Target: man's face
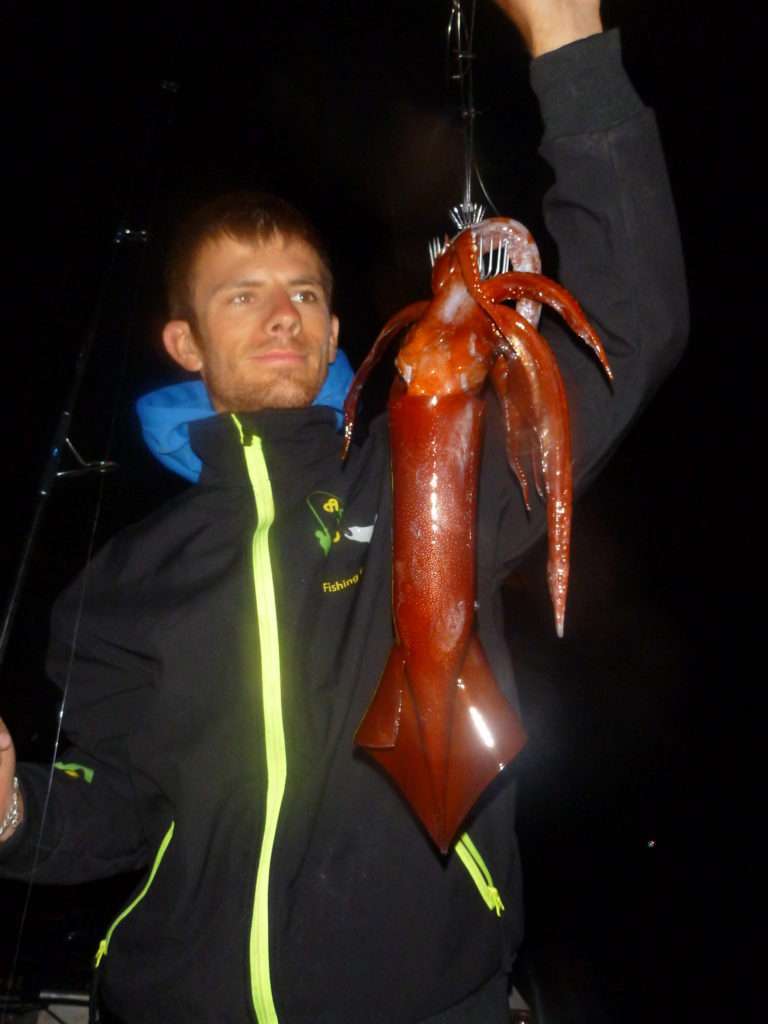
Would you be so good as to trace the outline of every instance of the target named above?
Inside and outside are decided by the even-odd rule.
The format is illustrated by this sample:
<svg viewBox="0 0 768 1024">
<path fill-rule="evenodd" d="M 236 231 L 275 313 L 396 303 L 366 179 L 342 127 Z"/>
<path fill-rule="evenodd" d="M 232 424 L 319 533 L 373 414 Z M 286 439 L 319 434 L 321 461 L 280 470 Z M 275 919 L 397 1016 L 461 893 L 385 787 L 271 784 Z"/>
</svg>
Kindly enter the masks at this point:
<svg viewBox="0 0 768 1024">
<path fill-rule="evenodd" d="M 170 355 L 188 370 L 200 371 L 216 411 L 255 411 L 265 408 L 289 408 L 309 405 L 322 387 L 329 363 L 335 359 L 339 320 L 331 315 L 323 283 L 322 265 L 316 252 L 302 239 L 277 235 L 264 242 L 241 242 L 225 235 L 205 244 L 196 261 L 192 289 L 198 329 L 195 333 L 186 321 L 170 321 L 162 335 Z"/>
</svg>

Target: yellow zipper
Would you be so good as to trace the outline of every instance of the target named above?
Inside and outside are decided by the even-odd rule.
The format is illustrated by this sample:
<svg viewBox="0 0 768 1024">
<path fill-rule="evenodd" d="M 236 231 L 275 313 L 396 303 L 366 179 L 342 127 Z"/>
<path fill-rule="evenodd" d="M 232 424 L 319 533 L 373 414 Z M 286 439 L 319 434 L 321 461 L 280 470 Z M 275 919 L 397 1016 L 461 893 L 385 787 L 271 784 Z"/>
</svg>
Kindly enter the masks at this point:
<svg viewBox="0 0 768 1024">
<path fill-rule="evenodd" d="M 488 909 L 495 912 L 499 918 L 505 908 L 498 890 L 495 886 L 491 875 L 484 860 L 475 846 L 468 833 L 464 832 L 455 845 L 455 850 L 475 884 Z"/>
<path fill-rule="evenodd" d="M 120 913 L 111 924 L 105 937 L 101 940 L 96 954 L 94 963 L 95 967 L 99 966 L 103 957 L 107 955 L 113 934 L 118 925 L 132 912 L 145 897 L 151 886 L 173 836 L 176 822 L 172 822 L 161 842 L 156 853 L 152 867 L 144 885 L 137 895 Z"/>
<path fill-rule="evenodd" d="M 238 429 L 257 509 L 257 523 L 252 546 L 253 573 L 261 657 L 262 694 L 267 774 L 266 806 L 264 828 L 257 872 L 250 940 L 251 985 L 253 1002 L 259 1024 L 278 1024 L 271 983 L 269 937 L 269 875 L 279 816 L 286 783 L 287 763 L 283 726 L 278 624 L 269 547 L 269 531 L 275 516 L 271 486 L 260 438 L 253 436 L 246 439 L 240 420 L 232 416 Z"/>
</svg>

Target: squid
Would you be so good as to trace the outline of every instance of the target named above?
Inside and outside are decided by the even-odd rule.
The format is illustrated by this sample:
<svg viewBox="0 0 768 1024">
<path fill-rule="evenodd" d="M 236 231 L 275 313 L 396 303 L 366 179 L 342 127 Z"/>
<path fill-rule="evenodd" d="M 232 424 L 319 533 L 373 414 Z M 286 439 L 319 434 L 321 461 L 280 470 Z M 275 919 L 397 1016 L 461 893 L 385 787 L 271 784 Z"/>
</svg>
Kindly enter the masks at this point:
<svg viewBox="0 0 768 1024">
<path fill-rule="evenodd" d="M 508 462 L 530 512 L 531 483 L 546 505 L 548 540 L 547 575 L 557 634 L 563 636 L 568 577 L 572 494 L 571 445 L 565 388 L 554 355 L 537 328 L 542 303 L 554 309 L 593 352 L 609 379 L 613 377 L 600 341 L 574 298 L 556 282 L 541 275 L 538 249 L 526 227 L 508 218 L 492 218 L 467 227 L 433 251 L 432 300 L 409 304 L 386 323 L 356 375 L 345 404 L 345 454 L 351 440 L 360 392 L 371 370 L 393 339 L 407 331 L 396 359 L 397 372 L 388 402 L 393 490 L 393 614 L 395 641 L 375 694 L 355 736 L 355 743 L 367 751 L 392 779 L 440 851 L 445 854 L 480 795 L 523 747 L 526 737 L 518 715 L 498 687 L 476 631 L 476 512 L 486 384 L 489 380 L 502 409 Z"/>
</svg>

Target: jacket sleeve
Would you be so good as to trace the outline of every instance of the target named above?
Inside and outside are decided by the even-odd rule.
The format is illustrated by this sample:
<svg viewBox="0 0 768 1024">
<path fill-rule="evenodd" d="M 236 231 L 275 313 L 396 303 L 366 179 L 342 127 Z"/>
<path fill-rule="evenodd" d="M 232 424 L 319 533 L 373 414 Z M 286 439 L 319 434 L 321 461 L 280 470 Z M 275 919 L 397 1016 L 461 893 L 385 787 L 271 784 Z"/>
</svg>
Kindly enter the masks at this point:
<svg viewBox="0 0 768 1024">
<path fill-rule="evenodd" d="M 551 313 L 544 311 L 540 327 L 553 349 L 564 378 L 569 402 L 574 449 L 574 478 L 579 491 L 603 465 L 632 422 L 680 357 L 688 329 L 687 292 L 677 221 L 654 115 L 642 104 L 622 68 L 618 33 L 613 31 L 568 45 L 532 62 L 532 85 L 539 99 L 545 129 L 540 153 L 553 169 L 555 182 L 544 199 L 544 218 L 558 251 L 557 279 L 575 295 L 604 344 L 616 380 L 611 387 L 591 352 Z M 534 496 L 532 513 L 527 516 L 519 492 L 496 451 L 497 465 L 485 468 L 508 489 L 499 498 L 497 569 L 502 577 L 545 531 L 544 507 Z"/>
<path fill-rule="evenodd" d="M 64 693 L 63 722 L 71 746 L 64 750 L 56 767 L 19 763 L 18 772 L 25 808 L 24 823 L 9 841 L 0 846 L 0 875 L 15 878 L 33 877 L 39 883 L 72 883 L 104 877 L 142 866 L 150 859 L 131 772 L 128 739 L 143 705 L 138 696 L 151 685 L 153 666 L 124 630 L 116 630 L 110 576 L 102 554 L 58 601 L 54 609 L 47 671 Z M 79 603 L 84 580 L 86 600 Z"/>
</svg>

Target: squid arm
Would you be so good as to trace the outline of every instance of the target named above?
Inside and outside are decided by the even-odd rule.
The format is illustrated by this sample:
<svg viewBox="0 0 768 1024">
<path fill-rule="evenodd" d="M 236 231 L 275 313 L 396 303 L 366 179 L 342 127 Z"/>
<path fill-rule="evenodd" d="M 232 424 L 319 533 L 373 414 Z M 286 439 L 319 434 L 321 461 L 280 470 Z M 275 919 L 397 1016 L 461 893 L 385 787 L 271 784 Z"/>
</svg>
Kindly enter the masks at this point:
<svg viewBox="0 0 768 1024">
<path fill-rule="evenodd" d="M 483 281 L 479 285 L 485 299 L 495 303 L 510 300 L 533 299 L 554 309 L 566 322 L 571 329 L 586 343 L 596 356 L 609 380 L 613 380 L 613 375 L 600 339 L 587 320 L 580 306 L 570 293 L 556 282 L 539 274 L 513 271 Z"/>
<path fill-rule="evenodd" d="M 507 363 L 517 371 L 520 353 L 524 353 L 531 365 L 535 365 L 539 391 L 531 408 L 534 428 L 539 443 L 533 464 L 543 480 L 547 504 L 548 534 L 548 584 L 554 611 L 557 635 L 563 637 L 568 577 L 572 499 L 571 444 L 568 411 L 564 384 L 554 356 L 544 338 L 514 310 L 498 305 L 494 310 L 494 321 L 504 336 L 499 348 Z"/>
<path fill-rule="evenodd" d="M 344 442 L 342 452 L 342 460 L 347 456 L 354 428 L 354 424 L 360 392 L 366 382 L 371 371 L 378 362 L 388 346 L 397 335 L 421 317 L 430 304 L 426 299 L 408 305 L 389 319 L 375 340 L 372 347 L 357 372 L 344 403 Z"/>
</svg>

